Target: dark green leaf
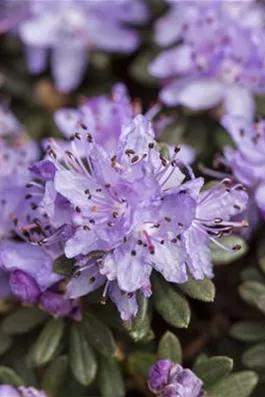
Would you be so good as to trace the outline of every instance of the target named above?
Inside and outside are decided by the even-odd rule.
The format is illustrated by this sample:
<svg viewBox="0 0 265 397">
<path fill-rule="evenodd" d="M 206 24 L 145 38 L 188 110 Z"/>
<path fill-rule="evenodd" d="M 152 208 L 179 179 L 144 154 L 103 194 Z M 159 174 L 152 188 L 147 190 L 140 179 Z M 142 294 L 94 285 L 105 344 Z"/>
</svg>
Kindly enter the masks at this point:
<svg viewBox="0 0 265 397">
<path fill-rule="evenodd" d="M 233 360 L 227 357 L 223 356 L 217 356 L 215 357 L 207 358 L 200 361 L 195 364 L 194 369 L 195 372 L 198 376 L 207 386 L 214 384 L 218 381 L 225 377 L 232 371 L 233 367 Z"/>
<path fill-rule="evenodd" d="M 151 318 L 151 312 L 149 303 L 149 299 L 145 298 L 142 294 L 138 294 L 137 298 L 138 304 L 138 312 L 136 318 L 133 320 L 129 320 L 126 324 L 125 322 L 125 327 L 129 330 L 130 336 L 136 341 L 144 340 L 149 339 L 149 334 L 151 330 L 150 328 Z"/>
<path fill-rule="evenodd" d="M 220 243 L 224 244 L 232 249 L 234 247 L 239 246 L 242 248 L 239 250 L 234 252 L 230 252 L 226 251 L 221 248 L 219 248 L 216 244 L 212 244 L 212 255 L 213 263 L 216 265 L 225 265 L 231 263 L 245 255 L 248 250 L 248 248 L 247 244 L 243 238 L 239 236 L 235 235 L 230 235 L 232 236 L 226 236 L 218 240 Z"/>
<path fill-rule="evenodd" d="M 251 266 L 246 268 L 241 271 L 240 276 L 242 281 L 255 281 L 263 283 L 265 280 L 260 271 L 256 268 Z"/>
<path fill-rule="evenodd" d="M 72 371 L 78 381 L 85 386 L 88 386 L 94 379 L 96 375 L 97 367 L 97 363 L 95 355 L 93 351 L 89 345 L 87 340 L 85 336 L 80 327 L 81 326 L 77 324 L 72 326 L 71 330 L 70 341 L 70 363 Z"/>
<path fill-rule="evenodd" d="M 12 338 L 8 335 L 1 332 L 0 333 L 0 356 L 2 355 L 11 347 L 12 343 Z"/>
<path fill-rule="evenodd" d="M 187 282 L 183 284 L 179 284 L 178 287 L 183 292 L 190 296 L 192 298 L 206 302 L 212 302 L 214 301 L 215 293 L 215 287 L 211 280 L 207 279 L 209 278 L 205 278 L 202 280 L 194 280 L 193 278 L 189 278 L 188 282 Z"/>
<path fill-rule="evenodd" d="M 167 331 L 160 340 L 158 348 L 158 355 L 159 359 L 169 359 L 174 362 L 177 363 L 181 363 L 182 361 L 182 351 L 181 346 L 179 340 L 176 335 L 168 331 Z"/>
<path fill-rule="evenodd" d="M 265 340 L 265 323 L 261 322 L 240 322 L 233 325 L 230 330 L 230 335 L 235 338 L 242 341 L 247 342 L 256 342 L 260 341 Z"/>
<path fill-rule="evenodd" d="M 51 319 L 46 325 L 42 331 L 40 335 L 30 350 L 29 355 L 29 360 L 33 365 L 40 366 L 47 364 L 54 356 L 58 348 L 62 338 L 64 329 L 64 320 L 61 318 L 57 319 Z"/>
<path fill-rule="evenodd" d="M 163 278 L 156 274 L 153 277 L 153 301 L 156 309 L 163 318 L 171 325 L 177 327 L 187 327 L 189 323 L 190 319 L 190 309 L 187 300 L 179 293 L 168 283 L 162 279 Z"/>
<path fill-rule="evenodd" d="M 46 391 L 48 396 L 51 397 L 56 397 L 58 394 L 60 390 L 63 381 L 65 377 L 68 363 L 68 359 L 67 356 L 63 355 L 59 356 L 53 360 L 44 373 L 42 379 L 41 385 L 41 389 L 45 390 Z"/>
<path fill-rule="evenodd" d="M 88 343 L 89 343 L 102 355 L 109 358 L 109 357 L 114 356 L 116 347 L 114 339 L 112 334 L 108 327 L 100 321 L 93 315 L 90 313 L 85 313 L 82 323 L 82 327 L 84 334 L 87 339 Z"/>
<path fill-rule="evenodd" d="M 252 392 L 257 384 L 258 380 L 257 376 L 254 372 L 250 371 L 244 371 L 230 375 L 213 386 L 207 389 L 209 396 L 218 397 L 249 397 Z"/>
<path fill-rule="evenodd" d="M 239 292 L 242 298 L 248 303 L 257 307 L 258 307 L 260 301 L 265 295 L 265 285 L 261 283 L 252 281 L 248 281 L 250 282 L 244 282 L 239 288 Z"/>
<path fill-rule="evenodd" d="M 48 317 L 47 313 L 44 312 L 35 307 L 30 308 L 20 308 L 16 311 L 11 313 L 5 318 L 1 324 L 1 331 L 5 333 L 10 335 L 21 334 L 26 333 L 43 323 Z"/>
<path fill-rule="evenodd" d="M 140 375 L 143 377 L 147 380 L 149 371 L 151 366 L 157 361 L 157 357 L 155 354 L 139 351 L 132 353 L 129 357 L 129 369 L 132 375 Z"/>
<path fill-rule="evenodd" d="M 101 397 L 125 397 L 125 388 L 123 379 L 120 368 L 118 364 L 115 359 L 107 359 L 102 357 L 100 361 L 99 380 L 99 386 Z"/>
<path fill-rule="evenodd" d="M 14 386 L 20 386 L 24 385 L 24 383 L 21 377 L 10 368 L 4 366 L 0 366 L 0 383 L 3 384 L 8 384 Z"/>
<path fill-rule="evenodd" d="M 261 369 L 265 368 L 265 343 L 260 343 L 250 348 L 244 353 L 242 357 L 242 361 L 245 366 L 249 368 L 257 369 Z"/>
<path fill-rule="evenodd" d="M 53 271 L 58 274 L 66 276 L 69 276 L 73 274 L 75 269 L 74 266 L 76 260 L 72 258 L 73 259 L 66 258 L 66 256 L 64 255 L 62 255 L 55 259 L 55 260 L 53 263 Z"/>
</svg>

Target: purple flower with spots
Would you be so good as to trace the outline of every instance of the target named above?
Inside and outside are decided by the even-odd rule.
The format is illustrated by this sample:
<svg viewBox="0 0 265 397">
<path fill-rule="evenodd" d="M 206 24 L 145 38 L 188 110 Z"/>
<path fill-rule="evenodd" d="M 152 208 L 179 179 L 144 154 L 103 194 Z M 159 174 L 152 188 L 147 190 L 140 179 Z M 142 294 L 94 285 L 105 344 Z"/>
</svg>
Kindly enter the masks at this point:
<svg viewBox="0 0 265 397">
<path fill-rule="evenodd" d="M 217 158 L 216 166 L 221 165 L 228 170 L 227 176 L 231 177 L 246 186 L 250 197 L 248 206 L 245 215 L 249 222 L 250 226 L 249 231 L 254 231 L 260 221 L 260 212 L 265 218 L 265 179 L 264 175 L 265 159 L 265 122 L 261 119 L 254 122 L 248 120 L 243 117 L 229 116 L 225 116 L 222 120 L 222 124 L 229 134 L 235 145 L 235 147 L 228 146 L 224 148 L 223 156 Z"/>
<path fill-rule="evenodd" d="M 233 231 L 237 231 L 248 226 L 248 222 L 245 220 L 236 221 L 230 220 L 242 213 L 246 209 L 248 202 L 248 195 L 245 188 L 242 184 L 233 184 L 231 179 L 226 178 L 208 190 L 202 190 L 204 183 L 203 178 L 198 178 L 182 185 L 182 189 L 186 189 L 196 201 L 196 208 L 194 217 L 191 225 L 183 234 L 183 239 L 188 255 L 187 264 L 191 273 L 195 279 L 203 279 L 204 275 L 209 277 L 213 277 L 213 267 L 211 257 L 211 244 L 214 244 L 223 249 L 230 252 L 235 252 L 242 248 L 238 245 L 230 248 L 218 241 L 221 237 L 230 235 Z"/>
<path fill-rule="evenodd" d="M 231 1 L 190 1 L 170 1 L 170 10 L 156 23 L 155 32 L 155 40 L 161 47 L 171 46 L 178 41 L 182 41 L 178 45 L 164 51 L 154 59 L 149 68 L 151 74 L 165 82 L 159 96 L 167 106 L 183 105 L 195 111 L 209 109 L 222 103 L 225 113 L 244 116 L 251 119 L 255 109 L 253 95 L 265 93 L 264 41 L 265 27 L 264 20 L 265 10 L 263 5 L 254 1 L 235 2 Z"/>
<path fill-rule="evenodd" d="M 231 233 L 233 228 L 245 226 L 245 222 L 230 222 L 231 217 L 243 211 L 247 202 L 247 195 L 240 184 L 228 188 L 226 181 L 206 193 L 201 192 L 204 182 L 202 178 L 195 178 L 190 166 L 185 164 L 179 156 L 179 148 L 168 147 L 168 153 L 162 154 L 156 141 L 156 134 L 149 118 L 150 112 L 145 116 L 135 114 L 122 85 L 114 86 L 112 98 L 102 97 L 87 100 L 76 110 L 62 110 L 56 113 L 56 123 L 70 141 L 49 140 L 46 159 L 30 168 L 41 183 L 33 182 L 29 190 L 30 202 L 34 200 L 35 217 L 40 225 L 39 214 L 45 215 L 53 230 L 49 237 L 43 237 L 44 227 L 35 239 L 43 248 L 60 241 L 66 257 L 74 259 L 77 269 L 67 288 L 66 297 L 75 299 L 103 286 L 102 301 L 110 297 L 117 306 L 124 320 L 134 317 L 137 312 L 136 293 L 138 289 L 146 298 L 152 294 L 150 276 L 153 270 L 160 272 L 167 281 L 177 283 L 187 282 L 190 271 L 195 279 L 202 279 L 205 275 L 213 277 L 210 246 L 211 242 L 220 243 L 216 240 L 223 235 Z M 33 192 L 38 193 L 40 198 L 37 203 Z"/>
<path fill-rule="evenodd" d="M 145 3 L 141 0 L 113 0 L 111 3 L 107 0 L 96 1 L 92 0 L 66 0 L 62 1 L 50 0 L 48 5 L 41 0 L 27 0 L 24 10 L 28 11 L 23 20 L 17 25 L 16 29 L 25 46 L 25 51 L 28 68 L 32 73 L 40 73 L 46 69 L 49 54 L 51 50 L 51 64 L 52 72 L 58 91 L 69 92 L 77 88 L 85 73 L 91 52 L 97 50 L 108 52 L 131 53 L 137 48 L 140 42 L 140 37 L 134 28 L 128 26 L 128 24 L 143 24 L 148 18 L 148 10 Z M 13 26 L 14 16 L 10 15 L 10 18 L 4 17 L 2 22 L 0 21 L 0 28 Z M 9 0 L 6 5 L 12 6 L 15 1 Z"/>
<path fill-rule="evenodd" d="M 189 369 L 183 369 L 181 365 L 175 364 L 169 360 L 160 360 L 151 367 L 149 374 L 149 378 L 148 385 L 150 389 L 156 396 L 161 397 L 204 397 L 205 394 L 203 386 L 203 382 Z"/>
<path fill-rule="evenodd" d="M 9 236 L 13 228 L 13 223 L 15 218 L 15 214 L 18 208 L 21 217 L 24 213 L 26 189 L 25 185 L 30 179 L 30 173 L 28 168 L 31 163 L 39 158 L 39 150 L 37 144 L 33 141 L 25 134 L 22 126 L 11 112 L 1 105 L 0 110 L 0 240 Z"/>
<path fill-rule="evenodd" d="M 40 391 L 32 387 L 27 387 L 21 386 L 17 388 L 14 387 L 9 385 L 0 385 L 0 397 L 47 397 L 46 393 L 42 391 Z"/>
</svg>

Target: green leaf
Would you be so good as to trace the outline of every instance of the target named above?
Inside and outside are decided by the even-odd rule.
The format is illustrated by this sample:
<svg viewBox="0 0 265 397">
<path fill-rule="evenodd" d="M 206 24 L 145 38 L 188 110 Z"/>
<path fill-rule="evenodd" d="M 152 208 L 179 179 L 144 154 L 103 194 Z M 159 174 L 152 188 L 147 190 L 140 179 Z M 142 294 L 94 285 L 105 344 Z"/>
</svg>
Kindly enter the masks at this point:
<svg viewBox="0 0 265 397">
<path fill-rule="evenodd" d="M 163 336 L 160 341 L 158 347 L 158 355 L 159 359 L 168 359 L 176 363 L 180 363 L 181 365 L 182 359 L 182 351 L 180 342 L 177 336 L 172 333 L 168 331 L 163 335 Z"/>
<path fill-rule="evenodd" d="M 225 249 L 219 248 L 216 244 L 212 244 L 212 259 L 214 264 L 217 265 L 226 265 L 231 263 L 239 259 L 247 253 L 248 249 L 248 247 L 246 241 L 241 237 L 236 235 L 232 235 L 230 236 L 226 236 L 220 239 L 217 241 L 233 249 L 233 247 L 240 246 L 240 250 L 234 252 L 230 252 L 223 250 Z"/>
<path fill-rule="evenodd" d="M 240 274 L 240 277 L 242 281 L 255 281 L 259 282 L 264 283 L 264 278 L 257 268 L 250 266 L 252 267 L 248 267 L 242 270 Z"/>
<path fill-rule="evenodd" d="M 12 338 L 8 335 L 1 332 L 0 333 L 0 356 L 2 355 L 11 347 L 12 343 Z"/>
<path fill-rule="evenodd" d="M 223 356 L 215 356 L 217 357 L 212 357 L 204 359 L 196 363 L 194 367 L 194 371 L 203 382 L 208 386 L 213 384 L 225 377 L 232 371 L 233 367 L 233 360 L 227 357 Z"/>
<path fill-rule="evenodd" d="M 187 327 L 189 323 L 190 319 L 190 309 L 187 300 L 179 293 L 168 283 L 161 278 L 158 274 L 153 274 L 153 296 L 152 298 L 156 309 L 163 318 L 171 325 L 177 327 Z"/>
<path fill-rule="evenodd" d="M 42 389 L 46 392 L 49 397 L 56 397 L 58 394 L 66 374 L 68 364 L 68 360 L 67 356 L 63 355 L 56 358 L 55 358 L 45 371 L 42 377 L 41 388 Z"/>
<path fill-rule="evenodd" d="M 151 366 L 157 361 L 157 356 L 154 354 L 140 351 L 136 351 L 130 355 L 128 360 L 130 373 L 133 375 L 140 375 L 146 379 L 147 381 L 149 371 Z"/>
<path fill-rule="evenodd" d="M 114 339 L 112 334 L 108 327 L 100 321 L 93 315 L 90 313 L 85 313 L 82 323 L 82 327 L 84 334 L 87 339 L 88 343 L 90 343 L 98 352 L 100 354 L 108 358 L 114 356 L 116 347 Z"/>
<path fill-rule="evenodd" d="M 0 383 L 3 384 L 8 384 L 16 387 L 24 385 L 24 383 L 21 377 L 15 372 L 10 368 L 4 366 L 0 366 Z"/>
<path fill-rule="evenodd" d="M 207 389 L 209 396 L 218 397 L 249 397 L 252 392 L 257 384 L 258 378 L 255 372 L 249 371 L 242 371 L 237 373 L 229 375 L 229 376 L 208 389 Z"/>
<path fill-rule="evenodd" d="M 265 343 L 260 343 L 250 348 L 244 353 L 242 357 L 242 361 L 245 366 L 249 368 L 257 369 L 261 369 L 265 368 Z"/>
<path fill-rule="evenodd" d="M 11 313 L 5 318 L 1 324 L 1 331 L 6 334 L 13 335 L 26 333 L 37 327 L 45 321 L 48 317 L 47 313 L 44 312 L 35 307 L 30 308 L 20 308 L 16 311 Z"/>
<path fill-rule="evenodd" d="M 260 267 L 260 268 L 265 275 L 265 233 L 263 232 L 261 237 L 258 242 L 257 249 L 257 257 L 258 263 Z"/>
<path fill-rule="evenodd" d="M 149 340 L 150 334 L 151 328 L 150 330 L 151 318 L 151 312 L 149 303 L 149 299 L 145 298 L 142 294 L 138 294 L 137 298 L 138 304 L 138 312 L 136 317 L 134 320 L 130 320 L 125 323 L 125 328 L 127 328 L 131 337 L 137 342 L 141 340 Z"/>
<path fill-rule="evenodd" d="M 211 280 L 205 277 L 203 280 L 196 280 L 192 278 L 189 278 L 188 282 L 187 282 L 183 284 L 179 284 L 178 287 L 181 291 L 185 293 L 192 298 L 202 301 L 207 302 L 212 302 L 214 301 L 215 293 L 215 287 Z"/>
<path fill-rule="evenodd" d="M 118 364 L 115 359 L 107 359 L 102 357 L 100 361 L 99 380 L 99 386 L 101 397 L 125 397 L 125 388 L 123 379 L 120 368 Z"/>
<path fill-rule="evenodd" d="M 265 323 L 261 322 L 240 322 L 233 325 L 230 330 L 230 335 L 235 338 L 241 341 L 248 342 L 258 342 L 264 340 L 265 340 Z"/>
<path fill-rule="evenodd" d="M 70 342 L 70 363 L 72 371 L 74 375 L 79 382 L 85 386 L 88 386 L 94 379 L 96 375 L 97 367 L 97 363 L 95 355 L 93 351 L 89 345 L 87 340 L 79 324 L 74 324 L 71 329 Z"/>
<path fill-rule="evenodd" d="M 54 356 L 58 348 L 62 338 L 65 324 L 63 318 L 57 319 L 52 319 L 47 323 L 36 341 L 30 350 L 29 355 L 29 360 L 33 365 L 40 366 L 47 364 Z"/>
<path fill-rule="evenodd" d="M 261 283 L 252 281 L 248 281 L 250 282 L 244 282 L 244 283 L 240 285 L 239 290 L 240 295 L 245 301 L 251 305 L 258 307 L 262 310 L 262 297 L 265 297 L 265 285 Z M 265 306 L 264 309 L 265 311 Z"/>
<path fill-rule="evenodd" d="M 53 263 L 53 271 L 58 274 L 66 276 L 69 276 L 73 274 L 75 269 L 74 265 L 76 261 L 76 260 L 72 258 L 72 259 L 67 258 L 65 255 L 62 255 L 55 259 L 55 260 Z"/>
<path fill-rule="evenodd" d="M 149 51 L 142 52 L 139 54 L 131 64 L 129 68 L 129 73 L 132 78 L 142 83 L 149 85 L 157 85 L 157 79 L 150 75 L 148 68 L 155 55 L 154 51 L 147 50 Z"/>
</svg>

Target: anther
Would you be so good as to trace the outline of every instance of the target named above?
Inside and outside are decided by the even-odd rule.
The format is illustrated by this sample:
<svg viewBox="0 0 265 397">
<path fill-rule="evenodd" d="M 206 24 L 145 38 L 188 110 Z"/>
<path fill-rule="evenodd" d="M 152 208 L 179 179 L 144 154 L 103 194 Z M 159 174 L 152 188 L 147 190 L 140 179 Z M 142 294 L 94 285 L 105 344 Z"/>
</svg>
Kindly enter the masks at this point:
<svg viewBox="0 0 265 397">
<path fill-rule="evenodd" d="M 139 160 L 139 156 L 137 155 L 136 155 L 131 159 L 131 163 L 134 163 L 138 161 Z"/>
<path fill-rule="evenodd" d="M 87 126 L 83 123 L 81 121 L 80 126 L 81 128 L 85 130 L 87 130 Z"/>
</svg>

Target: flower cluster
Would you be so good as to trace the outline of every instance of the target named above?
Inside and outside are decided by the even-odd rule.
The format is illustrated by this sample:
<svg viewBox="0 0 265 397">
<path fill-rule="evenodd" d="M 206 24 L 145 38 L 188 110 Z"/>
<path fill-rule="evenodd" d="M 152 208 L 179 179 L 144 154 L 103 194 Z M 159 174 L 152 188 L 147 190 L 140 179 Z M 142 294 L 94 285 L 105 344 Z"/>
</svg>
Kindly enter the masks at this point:
<svg viewBox="0 0 265 397">
<path fill-rule="evenodd" d="M 214 107 L 222 102 L 227 113 L 246 116 L 250 119 L 253 115 L 255 107 L 253 94 L 265 94 L 264 42 L 265 26 L 264 22 L 265 10 L 263 5 L 253 0 L 240 2 L 226 1 L 198 1 L 188 2 L 175 0 L 169 2 L 171 6 L 167 14 L 158 21 L 155 28 L 155 41 L 162 46 L 169 46 L 180 40 L 180 44 L 162 52 L 151 64 L 149 69 L 151 74 L 161 79 L 166 83 L 161 92 L 160 97 L 166 105 L 172 106 L 180 104 L 194 110 L 202 110 Z"/>
<path fill-rule="evenodd" d="M 253 122 L 243 117 L 229 116 L 225 116 L 222 120 L 222 124 L 229 134 L 235 144 L 235 148 L 228 146 L 224 148 L 224 153 L 222 157 L 218 156 L 215 162 L 216 166 L 221 165 L 227 168 L 232 177 L 248 188 L 250 198 L 247 210 L 247 215 L 251 230 L 259 223 L 260 216 L 256 209 L 258 208 L 263 216 L 265 216 L 265 179 L 264 175 L 265 163 L 265 124 L 263 120 L 259 119 Z"/>
<path fill-rule="evenodd" d="M 1 23 L 0 16 L 0 26 L 7 27 L 15 25 L 12 21 L 17 20 L 18 24 L 16 29 L 22 41 L 25 45 L 25 51 L 28 68 L 31 73 L 39 73 L 46 69 L 48 57 L 48 51 L 51 50 L 51 64 L 53 76 L 58 89 L 63 92 L 68 92 L 77 88 L 85 73 L 91 51 L 96 49 L 108 52 L 130 53 L 138 47 L 140 40 L 138 33 L 125 23 L 136 24 L 145 22 L 148 17 L 148 11 L 146 5 L 140 0 L 113 0 L 111 3 L 107 0 L 96 1 L 90 0 L 86 1 L 82 0 L 49 1 L 49 5 L 43 1 L 28 0 L 17 9 L 15 13 L 10 11 Z M 6 0 L 6 10 L 16 7 L 13 0 Z M 20 18 L 22 13 L 25 18 Z"/>
<path fill-rule="evenodd" d="M 27 229 L 19 229 L 20 225 L 28 225 L 35 207 L 33 203 L 29 206 L 28 199 L 29 199 L 27 186 L 32 177 L 28 168 L 35 161 L 40 157 L 39 147 L 23 132 L 23 128 L 10 111 L 1 106 L 0 113 L 0 232 L 0 269 L 1 275 L 0 294 L 1 298 L 15 296 L 25 303 L 38 303 L 47 311 L 55 315 L 64 315 L 79 316 L 79 304 L 75 301 L 64 300 L 57 284 L 62 278 L 52 272 L 52 265 L 54 261 L 62 252 L 60 247 L 55 245 L 47 250 L 41 247 L 35 246 L 26 241 L 20 242 L 13 237 L 19 237 L 25 240 Z"/>
<path fill-rule="evenodd" d="M 151 367 L 149 374 L 149 379 L 148 384 L 150 389 L 156 396 L 161 397 L 204 397 L 205 393 L 203 387 L 203 383 L 191 370 L 187 369 L 183 369 L 181 365 L 175 364 L 169 360 L 160 360 Z"/>
<path fill-rule="evenodd" d="M 27 215 L 30 225 L 26 229 L 30 236 L 30 241 L 43 249 L 49 250 L 52 245 L 60 243 L 67 258 L 74 260 L 77 269 L 67 288 L 68 298 L 76 298 L 104 285 L 103 301 L 109 296 L 117 305 L 123 319 L 134 317 L 137 312 L 136 291 L 140 291 L 145 296 L 152 295 L 150 277 L 153 269 L 161 273 L 167 281 L 177 283 L 187 282 L 190 271 L 195 280 L 213 276 L 210 246 L 212 242 L 225 249 L 230 250 L 219 242 L 218 238 L 231 233 L 234 228 L 241 228 L 247 225 L 245 221 L 233 222 L 229 219 L 242 212 L 247 204 L 247 195 L 242 184 L 233 185 L 228 178 L 208 190 L 203 191 L 204 179 L 195 177 L 190 167 L 179 156 L 180 147 L 169 147 L 166 155 L 160 151 L 149 115 L 134 114 L 124 87 L 118 84 L 113 89 L 112 98 L 100 97 L 85 101 L 78 110 L 61 110 L 56 115 L 57 123 L 70 138 L 68 142 L 50 139 L 47 149 L 48 157 L 30 167 L 37 180 L 29 185 L 28 202 L 33 211 Z M 235 245 L 231 251 L 241 248 Z"/>
<path fill-rule="evenodd" d="M 43 391 L 39 391 L 32 387 L 20 387 L 16 388 L 12 386 L 6 385 L 0 385 L 0 397 L 47 397 L 47 396 Z"/>
</svg>

